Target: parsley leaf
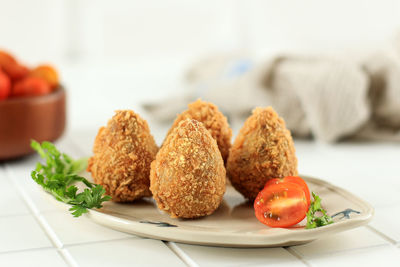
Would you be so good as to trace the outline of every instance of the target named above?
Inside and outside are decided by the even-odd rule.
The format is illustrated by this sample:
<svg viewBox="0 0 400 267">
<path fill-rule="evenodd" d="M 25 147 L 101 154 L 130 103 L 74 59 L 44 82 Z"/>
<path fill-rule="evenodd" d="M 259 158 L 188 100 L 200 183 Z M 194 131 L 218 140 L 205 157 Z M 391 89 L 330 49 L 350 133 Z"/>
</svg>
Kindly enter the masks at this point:
<svg viewBox="0 0 400 267">
<path fill-rule="evenodd" d="M 102 203 L 111 199 L 111 197 L 106 195 L 105 189 L 100 185 L 92 183 L 85 178 L 77 174 L 86 169 L 87 163 L 87 158 L 85 158 L 74 160 L 66 154 L 59 152 L 55 146 L 49 142 L 43 142 L 41 144 L 33 140 L 31 142 L 31 147 L 46 161 L 46 165 L 38 162 L 35 169 L 31 173 L 32 179 L 46 191 L 53 195 L 58 200 L 73 206 L 69 209 L 74 217 L 78 217 L 85 213 L 87 213 L 89 209 L 102 207 Z M 81 182 L 87 186 L 82 192 L 78 193 L 78 187 L 74 184 L 77 182 Z"/>
<path fill-rule="evenodd" d="M 319 227 L 334 223 L 332 217 L 327 214 L 326 210 L 321 207 L 321 201 L 320 197 L 313 192 L 312 191 L 312 195 L 314 199 L 311 203 L 308 211 L 306 215 L 307 216 L 307 220 L 306 229 L 310 229 Z M 322 216 L 317 216 L 316 213 L 322 213 Z"/>
</svg>

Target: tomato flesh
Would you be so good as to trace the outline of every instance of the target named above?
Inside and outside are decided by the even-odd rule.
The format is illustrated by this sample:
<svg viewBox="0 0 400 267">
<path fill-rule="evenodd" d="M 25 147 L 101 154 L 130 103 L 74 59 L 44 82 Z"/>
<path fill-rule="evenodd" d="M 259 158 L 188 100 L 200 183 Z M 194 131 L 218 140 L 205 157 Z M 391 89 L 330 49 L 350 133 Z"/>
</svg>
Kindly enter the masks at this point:
<svg viewBox="0 0 400 267">
<path fill-rule="evenodd" d="M 285 183 L 272 184 L 269 186 L 264 188 L 258 195 L 254 203 L 255 215 L 260 222 L 271 227 L 290 227 L 300 222 L 305 218 L 308 207 L 305 193 L 299 185 L 287 182 Z"/>
<path fill-rule="evenodd" d="M 307 202 L 307 206 L 311 205 L 310 204 L 310 191 L 305 181 L 301 178 L 297 176 L 287 176 L 283 178 L 277 178 L 271 179 L 266 183 L 264 187 L 268 187 L 274 184 L 276 184 L 288 182 L 296 184 L 300 186 L 303 190 L 305 194 Z"/>
</svg>

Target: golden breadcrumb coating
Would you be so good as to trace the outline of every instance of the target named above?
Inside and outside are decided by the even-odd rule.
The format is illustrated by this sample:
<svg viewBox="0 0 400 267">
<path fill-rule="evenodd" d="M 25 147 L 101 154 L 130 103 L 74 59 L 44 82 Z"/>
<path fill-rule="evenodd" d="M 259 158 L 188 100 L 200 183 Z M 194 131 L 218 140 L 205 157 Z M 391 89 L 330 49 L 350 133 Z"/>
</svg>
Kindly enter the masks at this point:
<svg viewBox="0 0 400 267">
<path fill-rule="evenodd" d="M 122 110 L 117 112 L 108 122 L 107 126 L 100 128 L 95 140 L 93 150 L 94 154 L 89 160 L 88 171 L 92 173 L 95 183 L 102 185 L 105 189 L 107 194 L 111 196 L 113 201 L 122 202 L 130 202 L 142 197 L 151 196 L 149 188 L 150 183 L 149 179 L 150 169 L 150 164 L 154 159 L 158 149 L 153 137 L 150 132 L 147 122 L 130 110 Z"/>
<path fill-rule="evenodd" d="M 283 119 L 281 119 L 271 106 L 266 108 L 256 108 L 253 113 L 245 122 L 234 142 L 230 152 L 227 164 L 227 174 L 233 186 L 246 198 L 253 201 L 269 179 L 297 175 L 297 160 L 293 141 L 289 130 L 287 130 Z"/>
<path fill-rule="evenodd" d="M 151 169 L 150 180 L 151 184 L 150 189 L 160 209 L 169 213 L 172 218 L 194 218 L 212 214 L 219 206 L 225 192 L 226 172 L 223 161 L 216 142 L 211 135 L 201 123 L 195 120 L 190 119 L 186 119 L 179 122 L 178 126 L 174 128 L 165 141 L 151 165 Z"/>
<path fill-rule="evenodd" d="M 167 132 L 167 136 L 171 133 L 174 128 L 176 128 L 181 121 L 187 119 L 194 119 L 198 121 L 203 123 L 206 129 L 210 132 L 212 137 L 216 140 L 217 144 L 225 163 L 229 154 L 229 150 L 231 146 L 232 131 L 229 125 L 226 117 L 219 111 L 218 107 L 213 104 L 209 102 L 205 102 L 199 99 L 198 100 L 189 104 L 187 110 L 178 115 L 168 133 Z"/>
</svg>

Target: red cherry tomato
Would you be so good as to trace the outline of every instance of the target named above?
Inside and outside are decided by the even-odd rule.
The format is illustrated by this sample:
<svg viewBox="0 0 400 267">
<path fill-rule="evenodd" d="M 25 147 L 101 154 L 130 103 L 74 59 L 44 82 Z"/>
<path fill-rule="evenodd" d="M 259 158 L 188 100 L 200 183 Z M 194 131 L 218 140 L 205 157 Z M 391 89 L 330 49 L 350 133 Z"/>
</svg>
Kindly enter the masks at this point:
<svg viewBox="0 0 400 267">
<path fill-rule="evenodd" d="M 9 53 L 0 50 L 0 66 L 3 70 L 9 77 L 12 81 L 15 81 L 21 79 L 26 76 L 29 72 L 29 70 L 26 66 L 19 64 L 15 58 Z"/>
<path fill-rule="evenodd" d="M 4 100 L 5 99 L 10 95 L 11 91 L 11 82 L 9 78 L 5 73 L 0 70 L 0 100 Z"/>
<path fill-rule="evenodd" d="M 276 184 L 272 184 L 261 191 L 256 198 L 254 203 L 255 215 L 260 222 L 271 227 L 288 227 L 297 224 L 305 218 L 308 206 L 305 194 L 303 190 L 299 185 L 292 183 L 280 183 Z"/>
<path fill-rule="evenodd" d="M 42 78 L 42 79 L 46 80 L 53 89 L 57 87 L 59 84 L 59 77 L 57 72 L 54 67 L 53 67 L 49 65 L 40 65 L 32 70 L 29 75 L 29 76 Z"/>
<path fill-rule="evenodd" d="M 14 64 L 4 65 L 3 68 L 4 72 L 6 72 L 13 82 L 21 79 L 28 75 L 29 71 L 29 70 L 26 66 L 16 63 L 18 64 Z"/>
<path fill-rule="evenodd" d="M 302 188 L 305 193 L 306 198 L 307 202 L 307 206 L 311 205 L 310 204 L 310 191 L 305 181 L 301 178 L 297 176 L 287 176 L 283 178 L 275 178 L 270 180 L 266 183 L 264 187 L 267 187 L 273 185 L 271 184 L 276 184 L 288 182 L 293 183 L 298 185 Z"/>
<path fill-rule="evenodd" d="M 4 51 L 0 50 L 0 66 L 3 67 L 6 65 L 15 64 L 17 64 L 17 62 L 15 58 L 10 54 Z"/>
<path fill-rule="evenodd" d="M 16 83 L 15 84 L 12 91 L 12 95 L 15 96 L 34 96 L 47 94 L 51 92 L 51 88 L 49 84 L 44 80 L 40 78 L 34 77 L 27 77 L 22 80 Z"/>
</svg>

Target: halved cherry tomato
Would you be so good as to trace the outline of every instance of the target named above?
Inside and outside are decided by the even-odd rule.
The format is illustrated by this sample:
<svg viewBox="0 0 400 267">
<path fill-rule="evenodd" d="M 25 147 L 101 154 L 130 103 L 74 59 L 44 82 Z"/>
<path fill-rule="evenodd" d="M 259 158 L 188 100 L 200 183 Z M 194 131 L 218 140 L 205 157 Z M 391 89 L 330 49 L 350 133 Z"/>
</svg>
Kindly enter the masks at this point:
<svg viewBox="0 0 400 267">
<path fill-rule="evenodd" d="M 12 95 L 15 96 L 34 96 L 47 94 L 51 92 L 51 89 L 49 84 L 44 80 L 40 78 L 34 77 L 27 77 L 22 80 L 16 83 L 15 84 L 12 90 Z"/>
<path fill-rule="evenodd" d="M 287 176 L 283 178 L 275 178 L 270 180 L 266 183 L 264 187 L 267 187 L 273 185 L 271 184 L 276 184 L 288 182 L 297 184 L 302 188 L 305 193 L 307 202 L 307 206 L 311 205 L 310 204 L 310 191 L 305 181 L 301 178 L 297 176 Z"/>
<path fill-rule="evenodd" d="M 57 87 L 59 84 L 59 79 L 58 74 L 54 67 L 53 67 L 49 65 L 40 65 L 32 70 L 29 75 L 29 76 L 42 78 L 42 79 L 46 80 L 53 89 Z"/>
<path fill-rule="evenodd" d="M 260 222 L 271 227 L 288 227 L 297 224 L 305 218 L 308 206 L 305 194 L 302 188 L 296 184 L 287 182 L 287 183 L 272 184 L 261 191 L 256 198 L 254 203 L 255 215 Z"/>
<path fill-rule="evenodd" d="M 9 96 L 11 92 L 11 82 L 9 78 L 5 73 L 0 70 L 0 100 L 6 99 Z"/>
</svg>

